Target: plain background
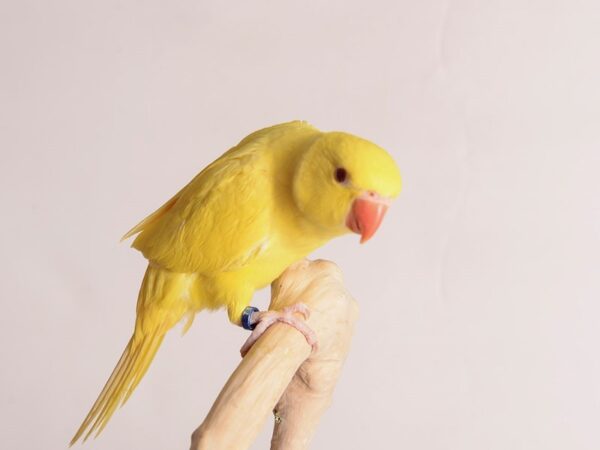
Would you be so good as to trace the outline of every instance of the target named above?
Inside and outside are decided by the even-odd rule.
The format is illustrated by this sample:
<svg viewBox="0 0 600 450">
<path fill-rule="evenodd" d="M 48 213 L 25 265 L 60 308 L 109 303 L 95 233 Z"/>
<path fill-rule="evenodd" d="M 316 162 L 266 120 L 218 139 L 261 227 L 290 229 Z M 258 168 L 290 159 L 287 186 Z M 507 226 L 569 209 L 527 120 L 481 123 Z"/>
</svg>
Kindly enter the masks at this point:
<svg viewBox="0 0 600 450">
<path fill-rule="evenodd" d="M 254 129 L 293 119 L 304 119 L 325 130 L 346 130 L 375 141 L 392 153 L 403 171 L 405 187 L 375 239 L 361 247 L 355 235 L 339 239 L 316 253 L 342 266 L 350 289 L 362 307 L 351 353 L 331 406 L 314 440 L 313 449 L 509 450 L 600 449 L 600 77 L 600 6 L 597 1 L 500 0 L 283 2 L 155 1 L 17 1 L 1 3 L 0 18 L 1 271 L 0 354 L 2 359 L 0 447 L 8 449 L 64 449 L 110 373 L 131 333 L 137 292 L 146 263 L 140 254 L 117 241 L 124 232 L 161 204 L 207 164 Z M 87 449 L 183 449 L 239 358 L 238 350 L 247 333 L 228 324 L 225 312 L 201 315 L 185 338 L 172 331 L 132 400 L 116 414 L 100 439 L 86 444 Z M 267 449 L 271 426 L 269 422 L 254 449 Z M 265 290 L 254 303 L 264 307 L 268 294 Z"/>
</svg>

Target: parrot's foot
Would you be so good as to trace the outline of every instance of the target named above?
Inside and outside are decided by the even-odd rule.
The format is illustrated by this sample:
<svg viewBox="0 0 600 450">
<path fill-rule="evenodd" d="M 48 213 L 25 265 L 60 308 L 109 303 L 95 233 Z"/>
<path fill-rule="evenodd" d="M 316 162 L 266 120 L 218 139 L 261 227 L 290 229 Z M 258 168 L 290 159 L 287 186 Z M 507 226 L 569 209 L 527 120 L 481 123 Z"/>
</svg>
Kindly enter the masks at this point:
<svg viewBox="0 0 600 450">
<path fill-rule="evenodd" d="M 251 318 L 252 324 L 256 324 L 254 329 L 240 350 L 241 356 L 244 357 L 253 345 L 270 326 L 277 322 L 285 323 L 295 328 L 304 335 L 308 344 L 315 350 L 317 346 L 317 337 L 313 330 L 304 322 L 310 318 L 310 311 L 308 307 L 302 303 L 298 303 L 287 307 L 280 311 L 271 311 L 273 310 L 258 312 L 254 313 Z M 304 319 L 299 319 L 294 314 L 297 313 L 301 314 Z"/>
</svg>

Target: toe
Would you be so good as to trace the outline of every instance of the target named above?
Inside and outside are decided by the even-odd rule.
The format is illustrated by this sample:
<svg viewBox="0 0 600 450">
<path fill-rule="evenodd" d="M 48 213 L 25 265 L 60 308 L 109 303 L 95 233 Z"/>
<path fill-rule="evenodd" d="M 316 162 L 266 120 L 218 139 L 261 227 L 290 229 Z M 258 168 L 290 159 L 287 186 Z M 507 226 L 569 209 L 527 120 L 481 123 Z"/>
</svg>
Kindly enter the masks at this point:
<svg viewBox="0 0 600 450">
<path fill-rule="evenodd" d="M 280 319 L 280 321 L 289 325 L 297 329 L 301 333 L 303 334 L 308 344 L 315 350 L 317 345 L 317 340 L 316 333 L 308 326 L 306 322 L 293 316 L 285 316 Z"/>
<path fill-rule="evenodd" d="M 285 314 L 290 315 L 297 313 L 301 314 L 304 318 L 304 320 L 308 320 L 310 317 L 310 310 L 308 306 L 302 303 L 298 303 L 284 308 L 282 312 Z"/>
</svg>

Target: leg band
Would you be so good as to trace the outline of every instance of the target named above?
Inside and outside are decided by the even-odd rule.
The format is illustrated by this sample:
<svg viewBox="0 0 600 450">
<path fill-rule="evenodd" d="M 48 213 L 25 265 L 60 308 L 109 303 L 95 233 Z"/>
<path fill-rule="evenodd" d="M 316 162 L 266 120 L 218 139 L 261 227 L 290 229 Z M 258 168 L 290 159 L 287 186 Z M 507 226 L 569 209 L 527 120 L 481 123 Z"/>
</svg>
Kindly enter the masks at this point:
<svg viewBox="0 0 600 450">
<path fill-rule="evenodd" d="M 250 322 L 252 314 L 259 311 L 259 309 L 250 305 L 243 310 L 241 318 L 241 324 L 244 329 L 249 330 L 254 330 L 254 329 L 256 325 Z"/>
</svg>

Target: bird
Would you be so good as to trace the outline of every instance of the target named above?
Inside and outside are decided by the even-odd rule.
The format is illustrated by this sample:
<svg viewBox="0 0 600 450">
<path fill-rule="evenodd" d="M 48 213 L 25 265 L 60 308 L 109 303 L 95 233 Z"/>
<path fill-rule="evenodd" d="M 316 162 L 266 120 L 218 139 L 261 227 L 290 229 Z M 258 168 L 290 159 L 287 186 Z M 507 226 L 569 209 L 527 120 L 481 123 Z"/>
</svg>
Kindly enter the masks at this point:
<svg viewBox="0 0 600 450">
<path fill-rule="evenodd" d="M 254 292 L 269 285 L 288 267 L 334 238 L 350 233 L 360 234 L 360 243 L 368 241 L 378 229 L 391 202 L 399 195 L 402 183 L 399 169 L 391 155 L 382 148 L 363 138 L 341 131 L 324 132 L 304 121 L 293 121 L 261 129 L 249 135 L 206 167 L 168 201 L 125 234 L 122 240 L 135 236 L 132 247 L 140 251 L 149 262 L 139 292 L 133 333 L 110 377 L 70 443 L 101 433 L 117 407 L 127 401 L 145 374 L 167 332 L 184 320 L 183 332 L 188 330 L 199 311 L 226 308 L 230 322 L 253 332 L 242 350 L 243 355 L 269 325 L 280 320 L 298 329 L 314 347 L 317 343 L 316 337 L 305 322 L 310 311 L 301 303 L 280 311 L 261 311 L 249 305 Z"/>
</svg>

